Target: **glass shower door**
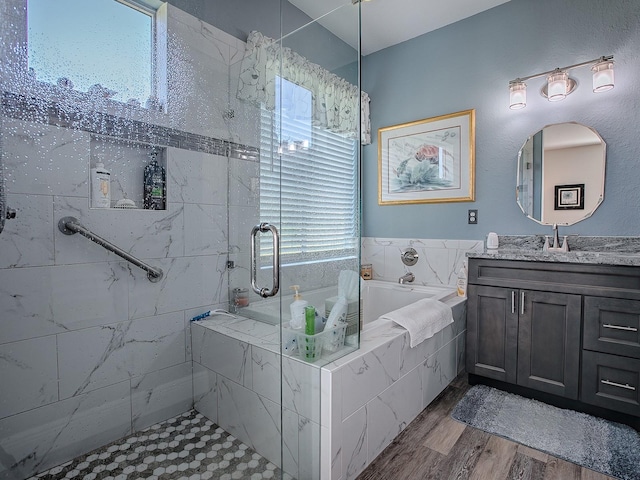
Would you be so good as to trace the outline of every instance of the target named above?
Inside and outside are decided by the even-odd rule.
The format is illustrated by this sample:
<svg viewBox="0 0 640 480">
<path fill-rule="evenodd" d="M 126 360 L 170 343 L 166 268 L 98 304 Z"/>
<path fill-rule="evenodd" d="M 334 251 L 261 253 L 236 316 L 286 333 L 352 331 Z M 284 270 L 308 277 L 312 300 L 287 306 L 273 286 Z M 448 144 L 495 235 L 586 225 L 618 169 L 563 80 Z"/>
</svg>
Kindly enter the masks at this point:
<svg viewBox="0 0 640 480">
<path fill-rule="evenodd" d="M 236 67 L 239 77 L 237 96 L 241 101 L 259 105 L 256 115 L 259 155 L 254 161 L 230 160 L 229 195 L 230 266 L 229 275 L 230 309 L 246 321 L 251 339 L 252 390 L 258 409 L 279 408 L 279 463 L 285 475 L 303 479 L 320 478 L 321 470 L 331 466 L 321 463 L 321 435 L 329 433 L 323 421 L 321 401 L 335 401 L 322 395 L 322 367 L 330 368 L 333 361 L 359 347 L 360 160 L 359 17 L 359 6 L 350 4 L 330 12 L 318 12 L 325 21 L 333 16 L 349 23 L 355 33 L 355 46 L 350 45 L 325 28 L 321 19 L 300 23 L 300 17 L 287 15 L 290 9 L 283 9 L 281 39 L 274 39 L 256 31 L 250 34 L 244 60 Z M 291 307 L 297 291 L 312 317 L 296 319 Z M 341 321 L 327 328 L 328 318 L 340 308 L 344 309 Z"/>
</svg>

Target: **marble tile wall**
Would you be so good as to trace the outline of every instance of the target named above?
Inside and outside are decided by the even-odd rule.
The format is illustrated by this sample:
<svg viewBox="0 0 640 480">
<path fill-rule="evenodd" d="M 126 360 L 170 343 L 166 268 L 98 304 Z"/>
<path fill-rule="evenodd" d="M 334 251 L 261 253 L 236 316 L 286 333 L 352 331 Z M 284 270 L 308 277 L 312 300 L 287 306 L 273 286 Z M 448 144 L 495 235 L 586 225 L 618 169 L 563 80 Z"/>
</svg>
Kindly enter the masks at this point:
<svg viewBox="0 0 640 480">
<path fill-rule="evenodd" d="M 349 480 L 356 478 L 397 435 L 464 369 L 464 338 L 466 334 L 466 302 L 459 299 L 451 301 L 455 322 L 415 347 L 410 349 L 408 334 L 396 327 L 390 331 L 381 328 L 365 334 L 360 348 L 367 352 L 355 352 L 323 368 L 321 388 L 323 403 L 327 398 L 331 403 L 322 408 L 321 426 L 323 434 L 321 459 L 322 465 L 331 465 L 331 469 L 323 470 L 322 479 Z"/>
<path fill-rule="evenodd" d="M 385 238 L 363 237 L 361 244 L 362 248 L 361 252 L 362 264 L 372 264 L 373 279 L 393 282 L 397 282 L 399 277 L 410 271 L 416 276 L 415 283 L 419 284 L 456 285 L 458 272 L 466 260 L 466 252 L 484 252 L 484 241 L 468 240 Z M 404 265 L 401 260 L 400 255 L 405 249 L 410 247 L 414 248 L 418 253 L 418 262 L 413 266 L 409 267 Z"/>
<path fill-rule="evenodd" d="M 191 328 L 193 351 L 195 408 L 246 444 L 296 478 L 313 480 L 319 478 L 320 420 L 320 369 L 314 366 L 290 357 L 279 355 L 278 338 L 272 338 L 278 327 L 250 320 L 233 321 L 225 324 L 216 319 L 193 323 Z M 283 439 L 282 462 L 280 440 L 281 434 Z"/>
<path fill-rule="evenodd" d="M 191 355 L 190 317 L 213 308 L 227 308 L 228 190 L 236 205 L 246 204 L 251 197 L 245 175 L 258 164 L 188 149 L 167 147 L 167 209 L 163 211 L 91 209 L 89 201 L 90 133 L 83 130 L 5 117 L 0 124 L 9 205 L 17 210 L 17 218 L 8 222 L 0 237 L 0 452 L 0 477 L 21 479 L 120 437 L 192 408 L 194 400 Z M 213 29 L 168 4 L 162 14 L 170 38 L 167 54 L 168 89 L 168 114 L 163 127 L 179 126 L 182 131 L 255 145 L 257 113 L 230 100 L 228 76 L 241 54 L 242 42 Z M 79 235 L 67 236 L 58 231 L 57 223 L 63 216 L 73 216 L 91 230 L 165 272 L 160 283 L 149 283 L 144 272 Z M 217 392 L 237 396 L 237 389 L 218 381 L 217 375 L 196 367 L 196 402 L 217 397 Z M 313 430 L 305 424 L 298 425 L 296 417 L 284 422 L 296 434 Z M 230 101 L 237 114 L 228 121 L 221 114 Z M 265 401 L 262 408 L 272 414 L 263 421 L 272 421 L 276 403 Z M 24 9 L 11 10 L 15 22 L 24 22 Z"/>
</svg>

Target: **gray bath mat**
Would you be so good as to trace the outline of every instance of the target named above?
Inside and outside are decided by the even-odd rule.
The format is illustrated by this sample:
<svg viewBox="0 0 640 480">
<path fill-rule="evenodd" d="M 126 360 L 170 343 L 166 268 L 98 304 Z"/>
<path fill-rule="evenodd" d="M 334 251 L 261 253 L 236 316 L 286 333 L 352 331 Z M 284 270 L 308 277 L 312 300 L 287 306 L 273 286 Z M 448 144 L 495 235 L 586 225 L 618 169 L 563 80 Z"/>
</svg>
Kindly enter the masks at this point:
<svg viewBox="0 0 640 480">
<path fill-rule="evenodd" d="M 452 417 L 461 422 L 490 433 L 519 443 L 593 470 L 625 480 L 638 480 L 640 476 L 640 434 L 631 427 L 570 410 L 562 409 L 482 385 L 476 385 L 469 390 L 452 412 Z"/>
</svg>

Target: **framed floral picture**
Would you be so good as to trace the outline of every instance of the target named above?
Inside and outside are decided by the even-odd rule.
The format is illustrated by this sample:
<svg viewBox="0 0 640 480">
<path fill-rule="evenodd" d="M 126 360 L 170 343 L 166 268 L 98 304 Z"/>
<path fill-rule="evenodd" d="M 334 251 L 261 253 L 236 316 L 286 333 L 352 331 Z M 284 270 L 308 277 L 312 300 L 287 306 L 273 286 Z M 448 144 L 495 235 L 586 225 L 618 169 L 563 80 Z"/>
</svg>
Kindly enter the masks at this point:
<svg viewBox="0 0 640 480">
<path fill-rule="evenodd" d="M 469 202 L 475 200 L 474 186 L 475 180 L 475 109 L 378 129 L 378 204 L 383 205 L 453 202 Z"/>
</svg>

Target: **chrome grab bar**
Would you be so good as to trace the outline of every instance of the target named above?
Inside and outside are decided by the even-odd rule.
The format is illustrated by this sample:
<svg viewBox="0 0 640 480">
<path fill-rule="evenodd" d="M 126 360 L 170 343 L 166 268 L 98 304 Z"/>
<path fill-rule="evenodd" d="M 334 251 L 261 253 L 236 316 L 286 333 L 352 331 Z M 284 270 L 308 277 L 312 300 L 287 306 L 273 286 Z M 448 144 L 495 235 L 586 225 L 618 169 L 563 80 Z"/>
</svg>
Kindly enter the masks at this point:
<svg viewBox="0 0 640 480">
<path fill-rule="evenodd" d="M 279 234 L 276 227 L 267 223 L 262 223 L 253 227 L 251 231 L 251 286 L 254 292 L 258 294 L 264 298 L 276 295 L 279 289 L 279 268 L 280 262 L 279 255 L 280 251 L 279 240 Z M 260 288 L 257 284 L 257 265 L 256 242 L 256 237 L 258 232 L 264 233 L 264 232 L 271 231 L 273 238 L 273 285 L 270 291 L 267 287 Z"/>
<path fill-rule="evenodd" d="M 66 235 L 71 235 L 78 233 L 111 252 L 123 258 L 138 267 L 147 272 L 147 277 L 151 282 L 155 283 L 159 281 L 163 278 L 163 271 L 159 268 L 154 268 L 138 259 L 115 245 L 95 234 L 79 223 L 75 217 L 68 216 L 60 219 L 58 223 L 58 227 L 61 232 Z"/>
</svg>

